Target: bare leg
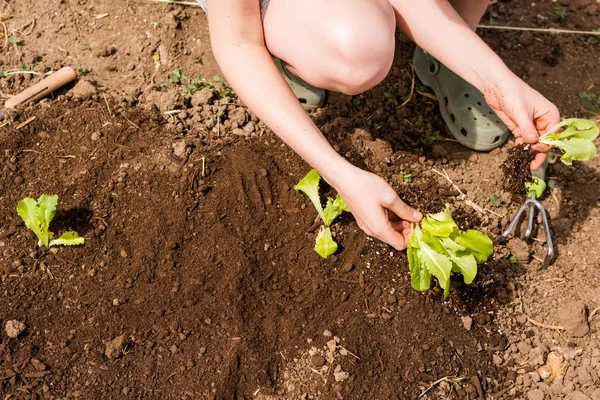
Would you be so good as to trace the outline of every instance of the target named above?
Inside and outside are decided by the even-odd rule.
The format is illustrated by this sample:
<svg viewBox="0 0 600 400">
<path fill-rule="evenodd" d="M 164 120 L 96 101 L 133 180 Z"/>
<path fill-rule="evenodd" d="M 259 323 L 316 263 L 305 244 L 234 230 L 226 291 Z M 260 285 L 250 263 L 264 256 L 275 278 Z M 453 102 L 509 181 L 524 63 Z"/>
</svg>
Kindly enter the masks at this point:
<svg viewBox="0 0 600 400">
<path fill-rule="evenodd" d="M 456 11 L 469 26 L 475 31 L 478 25 L 486 10 L 490 3 L 490 0 L 449 0 L 450 3 Z"/>
<path fill-rule="evenodd" d="M 394 55 L 396 22 L 393 9 L 388 0 L 329 0 L 325 2 L 321 0 L 305 0 L 301 1 L 271 0 L 265 14 L 264 21 L 265 42 L 270 52 L 288 65 L 290 70 L 314 86 L 349 94 L 357 94 L 365 91 L 379 83 L 387 76 L 392 64 Z"/>
</svg>

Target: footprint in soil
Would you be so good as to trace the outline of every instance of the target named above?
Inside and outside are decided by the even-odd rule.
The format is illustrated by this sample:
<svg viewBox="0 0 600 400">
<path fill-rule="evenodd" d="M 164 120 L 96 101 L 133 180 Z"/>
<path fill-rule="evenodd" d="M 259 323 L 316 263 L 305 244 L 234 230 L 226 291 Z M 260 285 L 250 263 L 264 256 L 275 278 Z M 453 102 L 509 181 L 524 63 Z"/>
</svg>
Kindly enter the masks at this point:
<svg viewBox="0 0 600 400">
<path fill-rule="evenodd" d="M 94 213 L 91 210 L 84 208 L 77 207 L 66 210 L 58 210 L 52 222 L 52 226 L 53 232 L 61 232 L 67 230 L 75 230 L 80 236 L 84 236 L 95 229 L 91 222 Z"/>
</svg>

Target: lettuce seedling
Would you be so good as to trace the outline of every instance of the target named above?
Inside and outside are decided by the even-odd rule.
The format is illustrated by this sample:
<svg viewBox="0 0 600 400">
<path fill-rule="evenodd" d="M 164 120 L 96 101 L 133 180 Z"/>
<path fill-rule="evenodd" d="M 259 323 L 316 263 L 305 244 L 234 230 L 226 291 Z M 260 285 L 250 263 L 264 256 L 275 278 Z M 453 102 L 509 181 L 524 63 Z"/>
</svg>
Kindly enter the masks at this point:
<svg viewBox="0 0 600 400">
<path fill-rule="evenodd" d="M 474 279 L 477 273 L 477 265 L 486 261 L 493 252 L 493 244 L 490 238 L 482 232 L 475 230 L 461 231 L 453 219 L 448 204 L 445 210 L 439 213 L 426 215 L 420 225 L 417 223 L 413 224 L 407 247 L 407 254 L 411 278 L 411 286 L 418 291 L 425 291 L 430 288 L 432 275 L 436 277 L 441 287 L 444 291 L 444 297 L 448 297 L 451 273 L 462 273 L 465 284 L 470 284 Z"/>
<path fill-rule="evenodd" d="M 335 253 L 338 247 L 332 236 L 330 226 L 337 217 L 344 211 L 350 212 L 348 208 L 339 194 L 333 199 L 329 197 L 324 210 L 322 206 L 319 193 L 319 183 L 321 178 L 319 174 L 316 170 L 312 169 L 298 184 L 294 186 L 294 189 L 307 195 L 311 201 L 324 224 L 321 228 L 316 238 L 314 250 L 323 258 L 327 258 Z"/>
<path fill-rule="evenodd" d="M 596 155 L 597 151 L 595 144 L 592 142 L 599 136 L 599 129 L 593 121 L 585 119 L 570 118 L 564 120 L 549 131 L 554 133 L 548 133 L 541 136 L 539 142 L 544 143 L 552 147 L 560 149 L 563 153 L 560 160 L 565 164 L 571 166 L 573 160 L 582 161 L 587 161 Z M 546 188 L 546 183 L 542 176 L 535 176 L 535 172 L 531 182 L 526 182 L 525 186 L 528 196 L 534 195 L 537 199 L 542 195 Z"/>
<path fill-rule="evenodd" d="M 49 229 L 50 222 L 55 216 L 58 199 L 58 195 L 52 195 L 42 194 L 37 201 L 32 198 L 26 198 L 18 202 L 17 209 L 17 213 L 23 220 L 26 226 L 34 232 L 39 240 L 38 245 L 40 246 L 51 247 L 57 245 L 64 245 L 69 246 L 83 244 L 85 239 L 79 236 L 75 231 L 69 231 L 64 233 L 56 239 L 52 239 L 54 235 Z"/>
<path fill-rule="evenodd" d="M 587 161 L 596 155 L 597 151 L 593 141 L 599 134 L 599 129 L 593 121 L 584 119 L 570 118 L 562 121 L 548 132 L 557 132 L 555 133 L 548 133 L 541 136 L 539 142 L 555 147 L 561 150 L 563 154 L 560 160 L 567 165 L 572 165 L 572 160 L 583 161 Z"/>
</svg>

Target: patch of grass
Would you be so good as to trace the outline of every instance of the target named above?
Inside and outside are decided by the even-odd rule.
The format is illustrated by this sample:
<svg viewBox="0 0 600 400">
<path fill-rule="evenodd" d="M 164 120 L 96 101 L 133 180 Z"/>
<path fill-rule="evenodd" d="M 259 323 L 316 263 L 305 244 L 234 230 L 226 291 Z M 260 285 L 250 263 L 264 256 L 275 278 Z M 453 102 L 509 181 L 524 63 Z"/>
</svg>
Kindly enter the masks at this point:
<svg viewBox="0 0 600 400">
<path fill-rule="evenodd" d="M 77 66 L 76 70 L 82 75 L 87 75 L 88 71 L 83 64 L 81 64 Z"/>
</svg>

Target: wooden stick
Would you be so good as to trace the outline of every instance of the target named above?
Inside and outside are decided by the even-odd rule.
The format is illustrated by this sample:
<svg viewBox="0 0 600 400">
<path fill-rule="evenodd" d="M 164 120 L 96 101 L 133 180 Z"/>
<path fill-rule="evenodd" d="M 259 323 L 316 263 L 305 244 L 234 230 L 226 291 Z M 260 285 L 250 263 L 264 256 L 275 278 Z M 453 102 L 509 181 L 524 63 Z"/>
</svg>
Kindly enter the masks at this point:
<svg viewBox="0 0 600 400">
<path fill-rule="evenodd" d="M 572 34 L 589 35 L 593 35 L 600 36 L 600 32 L 596 31 L 582 31 L 561 29 L 551 28 L 536 28 L 522 27 L 502 26 L 480 25 L 479 24 L 478 28 L 489 29 L 503 30 L 524 31 L 541 32 L 545 33 L 564 34 Z"/>
</svg>

